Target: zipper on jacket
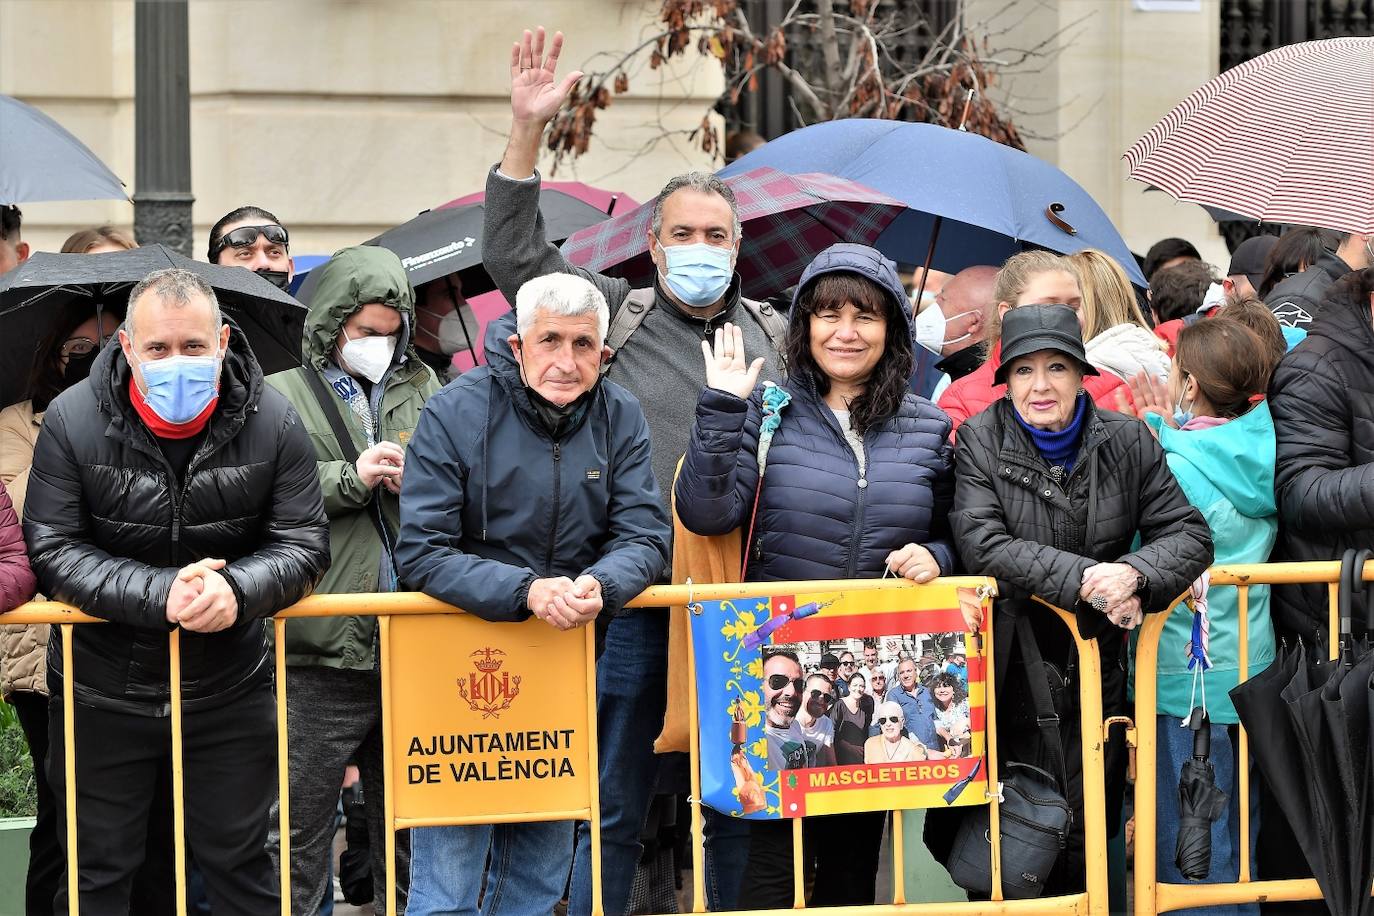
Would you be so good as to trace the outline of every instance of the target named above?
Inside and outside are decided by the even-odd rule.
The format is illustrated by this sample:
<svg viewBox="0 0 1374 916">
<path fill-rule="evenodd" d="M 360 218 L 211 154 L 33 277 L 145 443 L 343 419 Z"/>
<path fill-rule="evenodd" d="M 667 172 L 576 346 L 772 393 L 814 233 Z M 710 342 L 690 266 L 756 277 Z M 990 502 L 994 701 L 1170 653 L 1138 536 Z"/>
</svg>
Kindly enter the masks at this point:
<svg viewBox="0 0 1374 916">
<path fill-rule="evenodd" d="M 561 509 L 560 496 L 561 472 L 561 444 L 558 440 L 552 443 L 552 452 L 554 479 L 553 517 L 546 558 L 545 571 L 545 576 L 553 576 L 552 567 Z"/>
<path fill-rule="evenodd" d="M 862 521 L 866 513 L 866 490 L 867 486 L 866 469 L 869 459 L 867 444 L 867 434 L 861 442 L 865 458 L 861 468 L 858 459 L 846 440 L 844 444 L 854 461 L 858 475 L 856 483 L 857 498 L 851 530 L 845 578 L 852 579 L 857 576 L 858 542 L 862 528 Z"/>
</svg>

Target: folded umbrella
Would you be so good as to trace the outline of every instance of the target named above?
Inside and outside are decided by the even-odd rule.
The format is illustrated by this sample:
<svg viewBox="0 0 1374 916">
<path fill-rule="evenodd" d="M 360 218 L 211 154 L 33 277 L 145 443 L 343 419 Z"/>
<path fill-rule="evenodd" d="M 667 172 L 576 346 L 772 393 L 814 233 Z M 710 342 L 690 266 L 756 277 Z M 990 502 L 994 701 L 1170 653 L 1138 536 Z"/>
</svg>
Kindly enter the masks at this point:
<svg viewBox="0 0 1374 916">
<path fill-rule="evenodd" d="M 1194 731 L 1194 744 L 1192 757 L 1181 768 L 1178 790 L 1180 807 L 1178 832 L 1175 849 L 1175 863 L 1182 875 L 1189 880 L 1203 880 L 1210 870 L 1212 849 L 1211 835 L 1212 825 L 1225 811 L 1229 798 L 1216 784 L 1214 768 L 1209 759 L 1211 721 L 1201 707 L 1195 707 L 1188 723 Z"/>
<path fill-rule="evenodd" d="M 1374 37 L 1342 37 L 1282 46 L 1217 75 L 1182 101 L 1124 153 L 1133 179 L 1161 188 L 1178 199 L 1224 209 L 1261 222 L 1309 225 L 1362 234 L 1374 233 L 1374 132 Z M 1314 100 L 1321 100 L 1320 117 L 1314 117 Z"/>
<path fill-rule="evenodd" d="M 745 294 L 760 299 L 772 297 L 797 283 L 805 266 L 821 251 L 839 241 L 872 244 L 905 208 L 901 202 L 853 181 L 822 174 L 789 175 L 772 168 L 760 168 L 726 178 L 737 199 L 739 217 L 743 225 L 742 242 L 736 268 L 741 277 Z M 655 279 L 655 269 L 647 248 L 654 204 L 650 203 L 572 235 L 561 248 L 567 260 L 577 266 L 625 278 L 637 286 L 649 286 Z"/>
<path fill-rule="evenodd" d="M 0 276 L 0 407 L 25 399 L 27 378 L 38 350 L 49 336 L 63 306 L 71 302 L 89 302 L 93 311 L 113 306 L 123 312 L 132 287 L 153 271 L 175 266 L 196 273 L 212 287 L 224 313 L 230 315 L 241 330 L 266 374 L 300 365 L 301 340 L 306 310 L 303 305 L 248 269 L 196 262 L 158 244 L 124 251 L 96 254 L 37 254 L 14 270 Z"/>
<path fill-rule="evenodd" d="M 126 200 L 127 196 L 123 182 L 80 141 L 45 113 L 10 96 L 0 95 L 0 205 L 44 201 L 113 199 Z"/>
<path fill-rule="evenodd" d="M 1031 155 L 973 133 L 930 124 L 871 119 L 846 119 L 812 125 L 781 136 L 735 161 L 718 173 L 729 178 L 762 165 L 792 174 L 818 172 L 846 178 L 902 201 L 908 209 L 877 239 L 876 246 L 892 259 L 954 272 L 973 265 L 1000 265 L 1007 257 L 1027 247 L 1041 247 L 1065 254 L 1096 247 L 1114 258 L 1137 286 L 1145 287 L 1145 279 L 1120 234 L 1093 198 L 1064 172 Z"/>
</svg>

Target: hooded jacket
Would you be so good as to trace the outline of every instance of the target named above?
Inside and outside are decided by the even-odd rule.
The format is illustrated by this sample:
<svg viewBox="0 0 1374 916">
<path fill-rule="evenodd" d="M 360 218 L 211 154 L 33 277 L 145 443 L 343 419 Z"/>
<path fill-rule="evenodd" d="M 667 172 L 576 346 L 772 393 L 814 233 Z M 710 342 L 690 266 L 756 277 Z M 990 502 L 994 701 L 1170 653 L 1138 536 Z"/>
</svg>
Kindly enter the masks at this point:
<svg viewBox="0 0 1374 916">
<path fill-rule="evenodd" d="M 1245 414 L 1217 427 L 1189 430 L 1171 429 L 1156 415 L 1148 415 L 1146 422 L 1155 430 L 1169 467 L 1190 503 L 1201 511 L 1211 533 L 1217 565 L 1267 563 L 1277 535 L 1278 522 L 1274 491 L 1274 426 L 1268 404 L 1262 401 Z M 1206 671 L 1208 712 L 1214 724 L 1236 724 L 1238 720 L 1228 692 L 1239 683 L 1239 601 L 1236 589 L 1219 586 L 1208 593 L 1210 630 L 1209 655 L 1213 667 Z M 1168 617 L 1159 645 L 1157 710 L 1161 714 L 1183 717 L 1190 713 L 1193 677 L 1187 666 L 1186 648 L 1190 643 L 1193 613 L 1182 603 Z M 1247 623 L 1248 676 L 1252 678 L 1268 667 L 1275 657 L 1269 586 L 1252 586 L 1249 591 Z"/>
<path fill-rule="evenodd" d="M 759 494 L 747 575 L 754 580 L 795 580 L 881 577 L 888 553 L 914 541 L 928 548 L 944 574 L 953 572 L 956 562 L 946 523 L 953 490 L 948 419 L 926 399 L 907 392 L 896 415 L 868 428 L 862 436 L 866 465 L 864 472 L 834 413 L 825 403 L 811 375 L 801 370 L 790 373 L 781 386 L 792 397 L 771 440 L 760 491 L 758 460 L 763 386 L 747 400 L 707 387 L 699 399 L 690 445 L 676 484 L 675 505 L 683 526 L 700 535 L 717 535 L 750 524 L 757 489 Z M 891 262 L 868 246 L 840 243 L 820 254 L 804 271 L 790 314 L 793 329 L 810 318 L 795 304 L 809 284 L 822 275 L 839 272 L 858 274 L 890 294 L 896 315 L 910 335 L 910 305 Z"/>
<path fill-rule="evenodd" d="M 669 523 L 654 479 L 647 423 L 636 399 L 621 387 L 602 378 L 556 439 L 548 433 L 525 387 L 509 345 L 493 340 L 487 351 L 488 366 L 468 371 L 429 400 L 408 449 L 396 557 L 400 579 L 411 587 L 490 621 L 519 621 L 529 618 L 528 590 L 535 578 L 593 576 L 601 583 L 604 615 L 620 614 L 625 602 L 656 581 L 668 560 Z"/>
<path fill-rule="evenodd" d="M 1324 250 L 1314 265 L 1295 275 L 1288 277 L 1276 284 L 1265 299 L 1265 303 L 1283 326 L 1309 329 L 1320 312 L 1328 292 L 1334 283 L 1351 272 L 1351 267 L 1341 258 L 1332 251 Z"/>
<path fill-rule="evenodd" d="M 242 333 L 231 323 L 230 343 L 222 364 L 218 403 L 183 475 L 177 474 L 129 401 L 130 368 L 116 337 L 99 353 L 87 380 L 66 390 L 50 404 L 38 439 L 25 502 L 24 529 L 41 592 L 110 622 L 74 628 L 75 695 L 83 703 L 138 715 L 166 716 L 169 703 L 167 594 L 180 567 L 206 557 L 224 558 L 228 565 L 220 572 L 236 594 L 239 615 L 234 625 L 213 634 L 181 633 L 183 698 L 187 711 L 221 705 L 270 678 L 263 619 L 307 596 L 329 564 L 328 533 L 311 446 L 295 409 L 278 393 L 268 387 Z M 48 657 L 50 687 L 63 675 L 61 630 L 53 627 Z"/>
<path fill-rule="evenodd" d="M 1276 482 L 1281 528 L 1274 559 L 1290 561 L 1339 560 L 1346 549 L 1374 546 L 1374 331 L 1368 297 L 1359 295 L 1358 274 L 1335 286 L 1304 341 L 1286 355 L 1277 368 L 1270 385 L 1269 400 L 1276 433 Z M 1310 643 L 1319 629 L 1323 645 L 1329 644 L 1327 586 L 1276 586 L 1274 594 L 1274 621 L 1279 630 L 1302 635 Z M 1366 589 L 1356 596 L 1355 631 L 1364 631 L 1374 590 Z"/>
<path fill-rule="evenodd" d="M 369 489 L 362 483 L 353 462 L 346 460 L 333 428 L 306 374 L 314 373 L 324 381 L 351 436 L 353 449 L 358 455 L 377 442 L 390 441 L 405 447 L 415 430 L 425 401 L 440 388 L 434 374 L 419 358 L 413 346 L 414 293 L 396 254 L 372 245 L 341 250 L 320 268 L 304 330 L 302 350 L 305 366 L 270 376 L 268 382 L 295 405 L 312 443 L 330 531 L 331 566 L 316 590 L 322 593 L 368 593 L 389 589 L 378 585 L 383 546 L 373 516 L 380 510 L 393 537 L 399 526 L 399 498 L 381 485 Z M 335 345 L 344 322 L 363 305 L 380 302 L 399 311 L 402 321 L 392 365 L 370 393 L 374 432 L 370 443 L 356 412 L 329 387 L 326 370 L 338 370 Z M 286 625 L 287 664 L 370 670 L 376 666 L 376 617 L 370 616 L 295 619 Z"/>
<path fill-rule="evenodd" d="M 993 348 L 988 359 L 973 372 L 951 383 L 940 396 L 938 406 L 950 417 L 955 433 L 963 423 L 1003 397 L 1007 390 L 1005 385 L 994 384 L 995 372 L 1000 365 L 1001 344 L 999 340 Z M 1123 379 L 1109 373 L 1096 376 L 1084 376 L 1082 384 L 1098 406 L 1115 411 L 1117 391 L 1126 391 Z"/>
<path fill-rule="evenodd" d="M 1085 343 L 1085 349 L 1088 360 L 1094 367 L 1124 380 L 1132 378 L 1141 370 L 1162 381 L 1167 380 L 1170 371 L 1171 361 L 1166 348 L 1167 344 L 1153 333 L 1133 323 L 1127 322 L 1108 328 Z"/>
</svg>

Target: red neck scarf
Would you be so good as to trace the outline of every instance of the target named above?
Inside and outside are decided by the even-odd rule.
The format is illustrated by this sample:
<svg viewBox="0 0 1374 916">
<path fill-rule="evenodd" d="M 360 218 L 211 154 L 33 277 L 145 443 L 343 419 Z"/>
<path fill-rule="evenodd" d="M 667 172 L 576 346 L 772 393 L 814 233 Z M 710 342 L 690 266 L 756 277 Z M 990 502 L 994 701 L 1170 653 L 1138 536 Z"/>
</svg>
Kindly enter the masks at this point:
<svg viewBox="0 0 1374 916">
<path fill-rule="evenodd" d="M 197 435 L 203 431 L 217 405 L 218 395 L 214 397 L 200 414 L 185 423 L 177 424 L 170 423 L 155 413 L 147 404 L 132 375 L 129 384 L 129 391 L 131 403 L 146 427 L 158 438 L 175 440 L 186 439 Z"/>
</svg>

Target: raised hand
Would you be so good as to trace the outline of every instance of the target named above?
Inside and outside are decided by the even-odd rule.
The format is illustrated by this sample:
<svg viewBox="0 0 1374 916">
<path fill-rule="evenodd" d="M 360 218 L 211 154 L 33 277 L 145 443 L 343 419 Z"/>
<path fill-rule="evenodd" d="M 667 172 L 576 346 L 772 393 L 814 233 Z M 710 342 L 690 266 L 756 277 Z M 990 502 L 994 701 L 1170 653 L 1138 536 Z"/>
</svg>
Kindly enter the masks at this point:
<svg viewBox="0 0 1374 916">
<path fill-rule="evenodd" d="M 727 323 L 721 328 L 717 328 L 714 335 L 714 347 L 703 339 L 702 347 L 705 364 L 706 383 L 708 387 L 732 394 L 742 399 L 747 399 L 753 391 L 765 361 L 761 356 L 750 363 L 746 363 L 742 330 L 731 323 Z"/>
<path fill-rule="evenodd" d="M 1149 374 L 1142 370 L 1126 380 L 1136 409 L 1136 415 L 1143 419 L 1147 413 L 1153 413 L 1162 417 L 1166 425 L 1177 429 L 1177 425 L 1173 417 L 1173 406 L 1169 401 L 1166 384 L 1156 377 Z"/>
<path fill-rule="evenodd" d="M 563 43 L 562 32 L 554 32 L 547 57 L 544 55 L 545 31 L 542 25 L 533 32 L 525 30 L 521 41 L 514 43 L 511 54 L 510 72 L 511 78 L 511 103 L 514 119 L 518 122 L 532 122 L 538 124 L 541 129 L 557 112 L 573 87 L 584 73 L 576 70 L 569 73 L 560 82 L 555 82 L 555 74 Z"/>
</svg>

